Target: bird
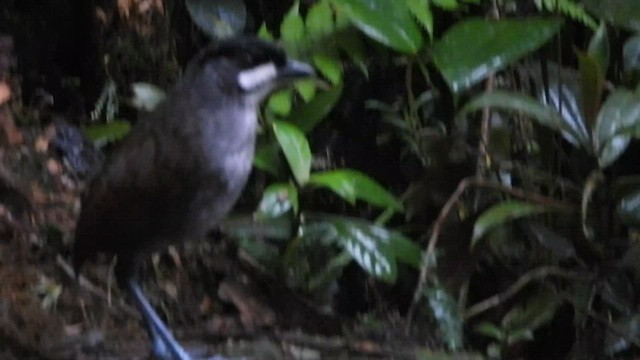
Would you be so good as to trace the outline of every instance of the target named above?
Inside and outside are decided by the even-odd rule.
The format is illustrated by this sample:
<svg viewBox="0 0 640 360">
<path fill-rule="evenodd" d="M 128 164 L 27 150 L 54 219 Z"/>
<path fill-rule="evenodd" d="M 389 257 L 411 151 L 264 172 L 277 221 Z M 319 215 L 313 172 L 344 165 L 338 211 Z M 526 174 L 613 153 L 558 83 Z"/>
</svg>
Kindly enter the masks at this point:
<svg viewBox="0 0 640 360">
<path fill-rule="evenodd" d="M 193 57 L 180 78 L 157 108 L 139 119 L 124 140 L 115 148 L 94 179 L 90 181 L 82 198 L 71 257 L 75 272 L 79 274 L 84 263 L 101 253 L 118 257 L 114 272 L 119 287 L 129 293 L 142 316 L 151 344 L 152 356 L 164 360 L 188 360 L 191 356 L 180 345 L 146 299 L 138 280 L 138 263 L 151 253 L 184 241 L 204 239 L 229 212 L 241 194 L 251 172 L 257 133 L 259 105 L 268 95 L 298 80 L 316 76 L 313 67 L 306 63 L 289 58 L 281 47 L 253 36 L 245 35 L 207 46 Z"/>
</svg>

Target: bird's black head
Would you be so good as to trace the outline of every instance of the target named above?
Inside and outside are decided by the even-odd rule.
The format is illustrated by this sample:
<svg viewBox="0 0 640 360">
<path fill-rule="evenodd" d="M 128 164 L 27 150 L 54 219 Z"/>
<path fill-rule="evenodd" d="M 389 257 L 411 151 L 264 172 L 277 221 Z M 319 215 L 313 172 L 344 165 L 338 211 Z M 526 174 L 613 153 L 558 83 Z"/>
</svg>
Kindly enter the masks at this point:
<svg viewBox="0 0 640 360">
<path fill-rule="evenodd" d="M 220 42 L 201 51 L 192 62 L 192 66 L 199 72 L 207 78 L 219 79 L 219 85 L 225 87 L 220 90 L 243 94 L 259 101 L 268 95 L 271 91 L 296 79 L 315 75 L 312 67 L 304 63 L 289 59 L 281 48 L 273 44 L 255 37 L 240 37 Z"/>
</svg>

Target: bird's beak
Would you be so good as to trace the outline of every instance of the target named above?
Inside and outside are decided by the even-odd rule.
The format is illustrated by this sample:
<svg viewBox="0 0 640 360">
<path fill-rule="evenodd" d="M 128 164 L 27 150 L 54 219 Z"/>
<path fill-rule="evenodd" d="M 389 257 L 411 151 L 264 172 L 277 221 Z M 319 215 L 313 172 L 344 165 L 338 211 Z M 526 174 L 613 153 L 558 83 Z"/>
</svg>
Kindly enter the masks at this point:
<svg viewBox="0 0 640 360">
<path fill-rule="evenodd" d="M 316 74 L 314 69 L 309 65 L 305 63 L 294 60 L 288 60 L 285 66 L 280 68 L 277 75 L 278 79 L 286 81 L 289 80 L 289 81 L 307 77 L 312 77 Z"/>
</svg>

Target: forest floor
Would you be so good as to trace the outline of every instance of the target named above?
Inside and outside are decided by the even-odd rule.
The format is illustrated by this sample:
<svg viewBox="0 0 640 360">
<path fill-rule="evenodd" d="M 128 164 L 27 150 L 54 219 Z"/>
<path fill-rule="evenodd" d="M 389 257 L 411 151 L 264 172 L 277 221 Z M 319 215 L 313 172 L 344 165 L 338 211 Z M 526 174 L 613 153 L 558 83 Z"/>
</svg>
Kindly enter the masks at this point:
<svg viewBox="0 0 640 360">
<path fill-rule="evenodd" d="M 76 280 L 69 261 L 76 218 L 80 208 L 80 196 L 85 185 L 51 144 L 56 135 L 56 124 L 33 130 L 15 129 L 13 145 L 0 146 L 0 359 L 148 359 L 149 345 L 137 311 L 114 283 L 111 273 L 113 262 L 106 259 L 85 266 L 83 276 Z M 233 358 L 278 359 L 415 358 L 424 340 L 404 336 L 399 316 L 392 316 L 373 330 L 323 313 L 275 281 L 256 272 L 248 275 L 242 271 L 242 261 L 230 260 L 222 241 L 202 241 L 153 256 L 144 264 L 142 273 L 144 288 L 156 308 L 196 359 L 213 354 L 223 354 Z"/>
</svg>

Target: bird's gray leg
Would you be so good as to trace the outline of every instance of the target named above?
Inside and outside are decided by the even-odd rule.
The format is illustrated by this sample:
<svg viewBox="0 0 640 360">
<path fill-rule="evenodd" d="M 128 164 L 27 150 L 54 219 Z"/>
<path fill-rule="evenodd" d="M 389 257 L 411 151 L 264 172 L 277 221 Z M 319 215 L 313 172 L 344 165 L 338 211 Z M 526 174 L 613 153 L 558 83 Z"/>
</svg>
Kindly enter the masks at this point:
<svg viewBox="0 0 640 360">
<path fill-rule="evenodd" d="M 164 324 L 146 298 L 135 279 L 131 278 L 127 280 L 127 288 L 133 297 L 137 306 L 143 317 L 152 345 L 152 351 L 157 358 L 165 360 L 192 360 L 189 355 L 180 345 L 173 336 L 169 330 Z"/>
</svg>

